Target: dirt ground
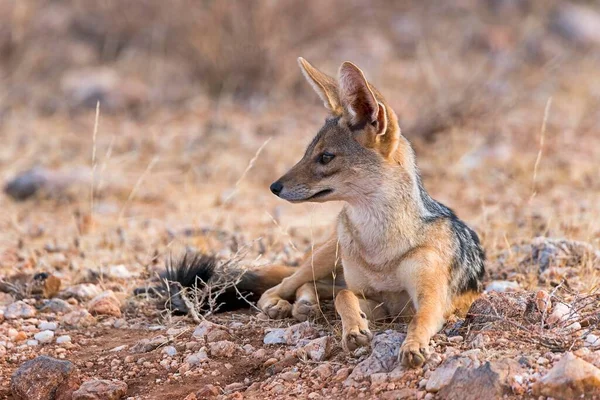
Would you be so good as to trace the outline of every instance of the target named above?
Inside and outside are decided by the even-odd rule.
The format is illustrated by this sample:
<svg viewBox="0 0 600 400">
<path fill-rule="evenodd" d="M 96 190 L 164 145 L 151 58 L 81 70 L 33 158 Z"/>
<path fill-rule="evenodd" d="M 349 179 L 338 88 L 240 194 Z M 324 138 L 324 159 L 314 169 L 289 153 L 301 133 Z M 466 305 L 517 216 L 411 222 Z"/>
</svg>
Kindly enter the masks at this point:
<svg viewBox="0 0 600 400">
<path fill-rule="evenodd" d="M 251 87 L 257 96 L 225 92 L 217 96 L 188 70 L 172 75 L 174 88 L 181 84 L 179 98 L 168 98 L 170 60 L 165 55 L 160 72 L 139 72 L 140 90 L 108 85 L 97 113 L 93 104 L 74 103 L 70 90 L 54 86 L 63 71 L 18 73 L 19 65 L 34 65 L 29 55 L 35 48 L 14 25 L 0 88 L 0 181 L 5 182 L 36 166 L 53 183 L 22 202 L 0 194 L 0 280 L 14 284 L 31 282 L 33 274 L 45 272 L 60 278 L 61 290 L 56 296 L 67 300 L 74 311 L 88 308 L 90 297 L 68 295 L 68 288 L 88 282 L 100 291 L 112 290 L 120 303 L 122 316 L 97 316 L 92 326 L 67 326 L 63 313 L 39 310 L 47 299 L 36 299 L 21 286 L 24 299 L 38 309 L 32 318 L 0 318 L 0 398 L 11 399 L 10 376 L 24 362 L 42 354 L 72 361 L 84 378 L 115 378 L 128 384 L 127 396 L 134 399 L 233 398 L 385 398 L 435 398 L 425 386 L 439 363 L 456 355 L 483 361 L 518 360 L 523 367 L 522 377 L 505 395 L 510 398 L 537 398 L 533 386 L 569 350 L 600 368 L 598 344 L 586 345 L 588 335 L 600 335 L 597 313 L 600 264 L 594 255 L 600 248 L 600 80 L 598 74 L 600 31 L 590 28 L 585 37 L 566 34 L 569 15 L 564 2 L 467 2 L 447 9 L 408 4 L 393 12 L 395 34 L 368 26 L 353 36 L 311 42 L 272 70 L 273 87 Z M 296 320 L 270 321 L 253 308 L 207 316 L 207 320 L 224 326 L 236 350 L 190 367 L 187 358 L 209 344 L 191 336 L 197 324 L 190 316 L 174 316 L 148 297 L 132 295 L 135 288 L 150 285 L 169 259 L 189 250 L 201 251 L 246 267 L 278 263 L 297 265 L 306 251 L 328 235 L 341 204 L 289 204 L 270 194 L 268 186 L 298 160 L 327 115 L 316 96 L 304 87 L 294 59 L 301 54 L 333 76 L 341 60 L 354 60 L 397 110 L 403 132 L 413 143 L 425 186 L 433 197 L 447 205 L 479 233 L 487 255 L 485 283 L 511 281 L 511 290 L 534 295 L 541 291 L 579 311 L 581 326 L 571 330 L 570 323 L 538 330 L 517 320 L 512 327 L 456 333 L 457 320 L 450 321 L 431 343 L 439 357 L 422 369 L 404 371 L 401 378 L 347 385 L 350 369 L 367 359 L 368 353 L 345 354 L 340 347 L 340 324 L 329 299 L 323 299 L 324 316 L 311 323 L 321 335 L 332 336 L 331 354 L 325 362 L 306 359 L 295 346 L 262 343 L 269 329 L 293 326 Z M 101 66 L 123 78 L 146 60 L 158 60 L 132 45 L 133 49 L 112 59 L 92 60 L 86 68 Z M 70 335 L 70 343 L 30 343 L 43 321 L 58 322 L 56 336 Z M 531 257 L 536 247 L 550 238 L 561 240 L 563 250 L 545 266 Z M 162 342 L 149 352 L 133 353 L 133 345 L 160 335 Z M 375 325 L 376 333 L 391 329 L 405 333 L 404 324 Z M 581 11 L 599 19 L 600 10 L 583 1 Z M 0 292 L 1 311 L 19 296 Z M 50 26 L 59 26 L 61 12 L 43 14 Z M 150 94 L 134 104 L 110 99 L 130 99 L 141 92 Z M 95 72 L 77 83 L 100 80 Z M 63 74 L 83 67 L 69 63 Z M 173 356 L 164 351 L 171 345 L 177 350 Z"/>
</svg>

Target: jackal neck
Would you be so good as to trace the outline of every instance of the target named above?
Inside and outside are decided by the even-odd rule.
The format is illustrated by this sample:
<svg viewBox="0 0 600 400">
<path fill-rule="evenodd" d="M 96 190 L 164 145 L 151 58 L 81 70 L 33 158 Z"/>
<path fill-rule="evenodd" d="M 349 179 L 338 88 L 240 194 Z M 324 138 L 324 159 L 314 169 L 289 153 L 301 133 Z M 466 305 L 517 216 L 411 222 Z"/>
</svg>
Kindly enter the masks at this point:
<svg viewBox="0 0 600 400">
<path fill-rule="evenodd" d="M 364 254 L 366 259 L 383 262 L 404 253 L 418 245 L 420 239 L 420 235 L 427 213 L 422 200 L 422 188 L 416 166 L 414 162 L 414 154 L 405 138 L 403 145 L 398 151 L 404 151 L 401 161 L 390 165 L 383 171 L 376 189 L 360 198 L 347 203 L 343 211 L 342 223 L 346 224 L 349 231 Z"/>
</svg>

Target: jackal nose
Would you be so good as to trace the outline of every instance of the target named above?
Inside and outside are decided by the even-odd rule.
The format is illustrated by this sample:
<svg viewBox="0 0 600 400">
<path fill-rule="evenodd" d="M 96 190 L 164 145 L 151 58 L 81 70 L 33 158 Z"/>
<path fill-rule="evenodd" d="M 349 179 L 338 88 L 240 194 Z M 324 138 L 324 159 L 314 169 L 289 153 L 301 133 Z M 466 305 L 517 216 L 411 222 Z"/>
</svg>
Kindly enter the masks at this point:
<svg viewBox="0 0 600 400">
<path fill-rule="evenodd" d="M 281 184 L 278 180 L 270 185 L 270 189 L 272 193 L 278 196 L 281 192 L 283 188 L 283 184 Z"/>
</svg>

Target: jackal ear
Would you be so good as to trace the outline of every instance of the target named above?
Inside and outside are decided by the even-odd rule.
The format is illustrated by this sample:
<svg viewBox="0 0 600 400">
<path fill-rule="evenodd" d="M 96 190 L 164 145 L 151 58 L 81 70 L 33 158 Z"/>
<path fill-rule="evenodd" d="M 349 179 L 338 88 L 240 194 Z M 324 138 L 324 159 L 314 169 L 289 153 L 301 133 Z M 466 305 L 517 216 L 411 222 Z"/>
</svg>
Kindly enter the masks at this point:
<svg viewBox="0 0 600 400">
<path fill-rule="evenodd" d="M 320 71 L 303 58 L 299 56 L 298 63 L 302 72 L 306 79 L 311 85 L 315 91 L 323 101 L 326 108 L 334 115 L 342 115 L 342 108 L 338 93 L 338 86 L 336 80 L 333 78 Z"/>
<path fill-rule="evenodd" d="M 339 69 L 340 98 L 343 108 L 350 114 L 351 124 L 357 124 L 365 122 L 369 123 L 377 121 L 379 113 L 379 105 L 363 73 L 357 66 L 350 62 L 344 62 Z"/>
</svg>

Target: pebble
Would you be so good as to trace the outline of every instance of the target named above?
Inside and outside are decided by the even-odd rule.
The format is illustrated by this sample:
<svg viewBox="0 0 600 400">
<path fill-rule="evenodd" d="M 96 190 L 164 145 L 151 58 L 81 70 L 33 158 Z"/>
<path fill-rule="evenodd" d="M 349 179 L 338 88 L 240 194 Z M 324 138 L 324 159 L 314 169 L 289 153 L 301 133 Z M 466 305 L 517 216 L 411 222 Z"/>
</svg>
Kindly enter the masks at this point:
<svg viewBox="0 0 600 400">
<path fill-rule="evenodd" d="M 58 337 L 57 336 L 56 342 L 57 344 L 70 343 L 71 341 L 71 337 L 68 335 L 62 335 Z"/>
<path fill-rule="evenodd" d="M 67 314 L 62 317 L 62 322 L 66 325 L 75 328 L 86 328 L 96 324 L 97 320 L 86 310 L 80 310 L 78 311 L 73 311 Z"/>
<path fill-rule="evenodd" d="M 224 340 L 212 343 L 209 343 L 210 354 L 216 357 L 232 357 L 237 347 L 233 342 Z"/>
<path fill-rule="evenodd" d="M 587 335 L 585 339 L 585 346 L 588 347 L 600 347 L 600 338 L 596 335 L 591 333 Z"/>
<path fill-rule="evenodd" d="M 163 348 L 162 352 L 168 356 L 171 357 L 175 356 L 177 353 L 177 349 L 173 346 L 167 346 Z"/>
<path fill-rule="evenodd" d="M 520 290 L 520 286 L 517 282 L 507 281 L 492 281 L 486 286 L 485 291 L 490 292 L 494 291 L 497 292 L 515 292 Z"/>
<path fill-rule="evenodd" d="M 87 301 L 97 296 L 102 293 L 102 290 L 97 286 L 93 284 L 87 283 L 82 283 L 84 284 L 79 284 L 71 287 L 65 290 L 65 295 L 69 297 L 74 297 L 79 300 Z"/>
<path fill-rule="evenodd" d="M 13 319 L 24 318 L 22 319 L 33 318 L 36 314 L 36 309 L 23 301 L 17 301 L 7 306 L 4 312 L 4 319 Z"/>
<path fill-rule="evenodd" d="M 54 331 L 58 329 L 58 323 L 56 322 L 50 322 L 44 321 L 39 324 L 38 327 L 41 330 L 47 330 Z"/>
<path fill-rule="evenodd" d="M 540 365 L 546 365 L 550 362 L 547 358 L 543 357 L 539 357 L 536 362 Z"/>
<path fill-rule="evenodd" d="M 53 340 L 54 336 L 54 332 L 50 330 L 46 330 L 35 334 L 34 339 L 38 341 L 40 343 L 49 343 Z"/>
<path fill-rule="evenodd" d="M 119 317 L 121 316 L 120 303 L 113 291 L 110 290 L 103 292 L 92 299 L 89 303 L 87 308 L 90 313 L 94 315 L 105 315 Z"/>
<path fill-rule="evenodd" d="M 55 298 L 53 299 L 47 300 L 44 304 L 41 309 L 42 312 L 50 312 L 64 314 L 71 312 L 74 308 L 66 301 L 61 299 Z"/>
</svg>

